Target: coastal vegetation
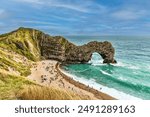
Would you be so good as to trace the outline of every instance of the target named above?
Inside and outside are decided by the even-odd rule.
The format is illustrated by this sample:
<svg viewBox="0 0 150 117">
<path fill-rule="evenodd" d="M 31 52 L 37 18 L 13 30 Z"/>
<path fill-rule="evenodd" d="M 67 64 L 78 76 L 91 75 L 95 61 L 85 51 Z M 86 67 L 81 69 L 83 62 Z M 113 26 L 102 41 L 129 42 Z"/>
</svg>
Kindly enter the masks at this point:
<svg viewBox="0 0 150 117">
<path fill-rule="evenodd" d="M 89 98 L 78 96 L 80 95 L 75 94 L 72 92 L 66 91 L 58 88 L 52 87 L 48 87 L 42 86 L 37 84 L 32 81 L 30 81 L 26 78 L 21 76 L 9 75 L 5 73 L 0 73 L 0 99 L 4 99 L 15 100 L 19 99 L 24 100 L 70 100 L 74 99 L 78 100 L 83 99 L 87 99 Z"/>
<path fill-rule="evenodd" d="M 57 87 L 49 87 L 43 86 L 35 82 L 28 79 L 27 76 L 31 74 L 31 72 L 30 68 L 34 66 L 35 62 L 39 61 L 42 57 L 41 56 L 40 49 L 38 43 L 38 36 L 42 35 L 42 32 L 35 30 L 34 30 L 27 28 L 19 28 L 18 30 L 12 31 L 12 32 L 0 35 L 0 99 L 9 99 L 13 100 L 20 99 L 25 99 L 30 100 L 34 99 L 39 100 L 43 99 L 48 100 L 46 99 L 53 100 L 58 99 L 62 100 L 71 99 L 89 99 L 89 98 L 82 96 L 81 96 L 70 91 L 64 90 Z M 65 46 L 67 41 L 61 38 L 60 43 Z"/>
<path fill-rule="evenodd" d="M 82 96 L 72 93 L 74 92 L 69 92 L 65 90 L 58 88 L 50 87 L 46 87 L 34 85 L 30 86 L 32 85 L 28 85 L 24 86 L 24 89 L 20 91 L 18 96 L 16 96 L 20 99 L 27 100 L 33 99 L 34 100 L 79 100 L 83 99 L 86 100 L 90 98 L 84 97 L 80 97 Z"/>
<path fill-rule="evenodd" d="M 47 100 L 48 99 L 54 100 L 57 99 L 61 100 L 78 99 L 104 99 L 99 96 L 95 96 L 97 92 L 94 90 L 90 91 L 86 90 L 86 86 L 75 82 L 69 82 L 57 71 L 56 66 L 58 62 L 65 63 L 79 63 L 77 62 L 85 63 L 90 59 L 91 55 L 94 51 L 98 51 L 106 63 L 115 63 L 114 56 L 114 49 L 111 44 L 112 43 L 106 42 L 91 42 L 82 46 L 77 46 L 67 40 L 63 37 L 59 36 L 55 36 L 53 37 L 35 29 L 25 28 L 22 27 L 18 29 L 9 33 L 4 34 L 0 35 L 0 99 L 35 99 L 39 100 L 43 99 Z M 44 65 L 46 63 L 41 61 L 48 59 L 53 59 Z M 114 99 L 108 96 L 106 99 Z M 55 59 L 55 62 L 51 61 Z M 40 61 L 39 65 L 37 63 Z M 54 84 L 50 86 L 50 84 Z M 102 93 L 99 95 L 103 95 Z"/>
<path fill-rule="evenodd" d="M 23 85 L 33 85 L 35 84 L 31 82 L 28 80 L 24 78 L 26 77 L 12 75 L 3 71 L 4 72 L 0 72 L 0 99 L 17 99 L 18 90 L 19 91 L 23 89 Z"/>
</svg>

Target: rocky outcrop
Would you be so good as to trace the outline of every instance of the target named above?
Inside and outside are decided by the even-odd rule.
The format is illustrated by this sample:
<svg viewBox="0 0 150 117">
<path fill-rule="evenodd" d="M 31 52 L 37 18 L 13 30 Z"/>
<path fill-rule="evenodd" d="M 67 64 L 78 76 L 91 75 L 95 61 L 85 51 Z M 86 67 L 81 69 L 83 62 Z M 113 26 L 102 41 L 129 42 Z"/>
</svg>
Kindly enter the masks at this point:
<svg viewBox="0 0 150 117">
<path fill-rule="evenodd" d="M 89 42 L 89 43 L 82 46 L 77 46 L 67 40 L 63 37 L 59 36 L 53 37 L 47 35 L 43 35 L 40 39 L 39 37 L 41 51 L 41 55 L 45 57 L 43 58 L 49 59 L 53 59 L 58 60 L 64 63 L 85 63 L 91 60 L 92 54 L 95 52 L 99 53 L 104 60 L 103 63 L 116 63 L 116 61 L 114 58 L 115 50 L 110 42 L 107 41 L 103 42 L 96 42 L 98 41 Z"/>
<path fill-rule="evenodd" d="M 89 43 L 82 46 L 77 46 L 69 42 L 65 39 L 62 37 L 55 37 L 51 40 L 46 40 L 40 45 L 41 49 L 42 56 L 43 56 L 47 59 L 56 59 L 62 62 L 67 63 L 85 63 L 91 60 L 92 54 L 95 52 L 99 53 L 104 60 L 103 63 L 116 63 L 116 60 L 114 58 L 115 51 L 111 43 L 106 41 L 104 42 L 100 42 L 94 41 Z"/>
<path fill-rule="evenodd" d="M 40 31 L 34 29 L 24 28 L 19 28 L 19 29 L 10 33 L 6 34 L 0 36 L 0 41 L 2 42 L 3 39 L 4 44 L 8 45 L 7 44 L 6 42 L 8 42 L 12 44 L 14 41 L 14 47 L 12 48 L 18 49 L 16 48 L 21 49 L 21 53 L 25 53 L 24 51 L 28 50 L 28 52 L 32 51 L 31 55 L 29 54 L 25 54 L 31 56 L 37 57 L 37 55 L 40 55 L 46 59 L 52 59 L 57 60 L 64 63 L 84 63 L 88 62 L 91 58 L 92 57 L 92 53 L 96 52 L 100 54 L 104 60 L 103 62 L 106 63 L 116 63 L 116 61 L 114 58 L 115 51 L 111 43 L 106 41 L 104 42 L 96 42 L 98 41 L 89 42 L 89 43 L 82 46 L 77 46 L 67 40 L 63 37 L 59 36 L 50 36 Z M 17 41 L 15 41 L 15 38 L 17 38 Z M 11 40 L 13 37 L 13 41 Z M 8 36 L 9 38 L 5 37 Z"/>
<path fill-rule="evenodd" d="M 116 59 L 115 61 L 114 58 L 115 51 L 111 43 L 106 41 L 105 42 L 101 42 L 93 41 L 94 42 L 89 42 L 89 43 L 82 46 L 78 46 L 70 51 L 69 53 L 70 53 L 68 57 L 67 55 L 67 61 L 71 61 L 84 62 L 89 62 L 87 61 L 91 60 L 92 54 L 95 52 L 99 53 L 103 59 L 104 60 L 103 63 L 116 63 Z M 74 52 L 72 51 L 75 50 Z M 73 58 L 72 56 L 73 54 Z"/>
</svg>

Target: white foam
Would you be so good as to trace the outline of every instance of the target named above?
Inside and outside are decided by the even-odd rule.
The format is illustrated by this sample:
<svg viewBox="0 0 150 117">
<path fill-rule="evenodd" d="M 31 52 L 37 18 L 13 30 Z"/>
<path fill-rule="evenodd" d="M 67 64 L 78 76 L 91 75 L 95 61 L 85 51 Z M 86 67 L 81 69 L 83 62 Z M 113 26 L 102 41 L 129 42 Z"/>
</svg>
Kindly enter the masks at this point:
<svg viewBox="0 0 150 117">
<path fill-rule="evenodd" d="M 94 66 L 104 66 L 108 64 L 103 64 L 103 61 L 89 61 L 89 63 L 90 63 Z M 116 64 L 112 64 L 110 65 L 116 66 L 123 67 L 127 66 L 125 63 L 119 62 Z"/>
<path fill-rule="evenodd" d="M 89 69 L 85 69 L 81 71 L 73 71 L 76 72 L 81 72 L 79 73 L 84 72 L 90 69 L 88 68 Z"/>
<path fill-rule="evenodd" d="M 129 66 L 128 68 L 137 70 L 140 69 L 138 66 Z"/>
<path fill-rule="evenodd" d="M 128 80 L 122 77 L 117 78 L 123 81 L 128 81 Z"/>
<path fill-rule="evenodd" d="M 92 55 L 92 59 L 88 62 L 90 63 L 94 66 L 100 65 L 104 62 L 103 61 L 98 53 L 93 53 Z"/>
<path fill-rule="evenodd" d="M 106 65 L 101 63 L 103 63 L 103 61 L 101 60 L 92 60 L 88 62 L 94 66 L 102 65 Z"/>
<path fill-rule="evenodd" d="M 135 69 L 136 70 L 141 69 L 136 65 L 132 65 L 126 64 L 122 62 L 118 62 L 117 64 L 110 64 L 114 66 L 125 67 L 131 69 Z"/>
<path fill-rule="evenodd" d="M 97 66 L 104 66 L 106 64 L 97 63 L 93 63 L 90 65 Z"/>
<path fill-rule="evenodd" d="M 150 70 L 150 66 L 148 66 L 149 71 Z"/>
<path fill-rule="evenodd" d="M 123 67 L 127 65 L 121 62 L 117 62 L 117 64 L 110 64 L 114 66 L 118 66 Z"/>
<path fill-rule="evenodd" d="M 112 75 L 102 70 L 100 70 L 103 74 L 111 76 Z"/>
<path fill-rule="evenodd" d="M 66 75 L 72 78 L 76 81 L 78 81 L 86 85 L 90 85 L 89 86 L 94 88 L 98 90 L 111 96 L 117 99 L 124 100 L 142 100 L 142 99 L 135 97 L 120 91 L 116 90 L 117 89 L 107 87 L 102 85 L 95 82 L 95 80 L 88 80 L 84 78 L 80 78 L 68 73 L 68 72 L 65 71 L 61 69 L 61 73 L 62 72 Z"/>
</svg>

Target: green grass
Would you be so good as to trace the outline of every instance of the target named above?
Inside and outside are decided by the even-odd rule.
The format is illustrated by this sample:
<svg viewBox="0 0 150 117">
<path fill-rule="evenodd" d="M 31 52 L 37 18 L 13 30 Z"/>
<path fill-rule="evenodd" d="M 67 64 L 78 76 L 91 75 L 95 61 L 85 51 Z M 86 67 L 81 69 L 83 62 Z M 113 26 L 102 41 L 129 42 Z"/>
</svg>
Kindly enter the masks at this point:
<svg viewBox="0 0 150 117">
<path fill-rule="evenodd" d="M 0 99 L 17 99 L 18 92 L 23 89 L 23 85 L 33 85 L 33 83 L 27 80 L 23 77 L 20 76 L 8 75 L 1 73 L 0 74 Z"/>
<path fill-rule="evenodd" d="M 27 100 L 82 100 L 80 99 L 86 100 L 91 98 L 85 96 L 81 96 L 70 91 L 67 91 L 59 88 L 53 87 L 49 87 L 34 85 L 32 85 L 28 86 L 30 85 L 26 86 L 25 85 L 24 89 L 19 92 L 18 99 Z"/>
<path fill-rule="evenodd" d="M 12 44 L 8 44 L 4 42 L 0 42 L 0 47 L 10 50 L 12 50 L 17 53 L 21 55 L 25 56 L 29 59 L 33 61 L 37 61 L 39 59 L 35 57 L 27 47 L 24 47 L 24 50 L 20 49 L 18 49 L 16 45 L 12 42 Z"/>
<path fill-rule="evenodd" d="M 35 34 L 42 33 L 40 32 L 35 30 L 22 28 L 19 28 L 19 29 L 10 33 L 5 34 L 1 35 L 0 36 L 0 47 L 10 50 L 12 50 L 17 53 L 27 57 L 29 59 L 33 61 L 36 61 L 40 59 L 40 50 L 37 43 L 38 40 L 36 39 L 37 37 L 35 36 L 34 38 L 33 34 L 33 30 Z M 17 47 L 19 42 L 22 46 L 22 48 Z M 31 43 L 32 47 L 30 45 Z"/>
<path fill-rule="evenodd" d="M 84 96 L 83 97 L 73 93 L 73 92 L 63 90 L 59 88 L 53 87 L 47 87 L 38 85 L 33 82 L 28 80 L 26 77 L 27 76 L 31 73 L 30 68 L 30 66 L 20 62 L 16 62 L 13 58 L 13 54 L 20 54 L 20 58 L 24 56 L 28 58 L 30 63 L 32 61 L 36 61 L 40 60 L 40 50 L 38 46 L 38 41 L 42 38 L 44 33 L 41 32 L 36 30 L 24 28 L 19 28 L 19 29 L 12 32 L 1 35 L 0 36 L 0 99 L 12 99 L 10 100 L 19 99 L 35 99 L 42 100 L 40 99 L 49 100 L 62 100 L 70 99 L 68 100 L 75 99 L 89 99 L 88 97 Z M 20 73 L 20 77 L 18 74 L 18 76 L 14 75 L 9 72 L 9 68 L 13 68 L 14 71 L 18 71 Z M 65 49 L 68 43 L 64 38 L 61 38 L 59 44 L 60 42 Z M 8 52 L 4 50 L 4 52 L 3 49 L 7 49 L 9 51 Z"/>
<path fill-rule="evenodd" d="M 81 96 L 70 91 L 67 91 L 59 88 L 53 87 L 49 87 L 41 86 L 32 82 L 27 80 L 25 77 L 10 75 L 7 74 L 7 75 L 0 72 L 0 100 L 34 100 L 82 100 L 86 100 L 91 98 L 85 96 Z"/>
<path fill-rule="evenodd" d="M 16 71 L 20 72 L 22 76 L 28 76 L 30 73 L 31 75 L 30 66 L 24 65 L 21 63 L 19 63 L 13 60 L 14 59 L 9 59 L 5 54 L 5 56 L 1 54 L 0 59 L 0 68 L 3 69 L 7 70 L 8 72 L 8 67 L 14 68 Z"/>
<path fill-rule="evenodd" d="M 32 66 L 24 65 L 23 63 L 14 61 L 13 59 L 13 55 L 12 55 L 9 53 L 4 52 L 0 50 L 0 56 L 1 54 L 0 59 L 0 68 L 3 69 L 7 70 L 8 72 L 8 67 L 14 68 L 16 71 L 20 72 L 22 76 L 29 76 L 27 75 L 31 74 L 30 67 Z"/>
</svg>

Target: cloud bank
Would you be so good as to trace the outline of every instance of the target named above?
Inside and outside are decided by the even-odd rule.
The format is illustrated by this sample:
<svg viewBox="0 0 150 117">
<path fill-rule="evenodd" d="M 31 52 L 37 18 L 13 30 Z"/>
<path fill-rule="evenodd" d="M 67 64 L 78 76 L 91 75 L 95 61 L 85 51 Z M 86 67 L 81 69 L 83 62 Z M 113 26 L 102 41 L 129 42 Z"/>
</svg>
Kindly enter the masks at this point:
<svg viewBox="0 0 150 117">
<path fill-rule="evenodd" d="M 114 0 L 116 1 L 108 0 L 52 0 L 1 0 L 0 9 L 0 19 L 1 33 L 9 31 L 21 26 L 28 27 L 36 28 L 47 32 L 54 35 L 73 35 L 71 34 L 78 35 L 101 35 L 105 34 L 112 35 L 116 34 L 119 35 L 124 35 L 149 34 L 150 30 L 149 28 L 150 14 L 150 0 L 124 0 L 126 1 L 120 0 Z"/>
</svg>

